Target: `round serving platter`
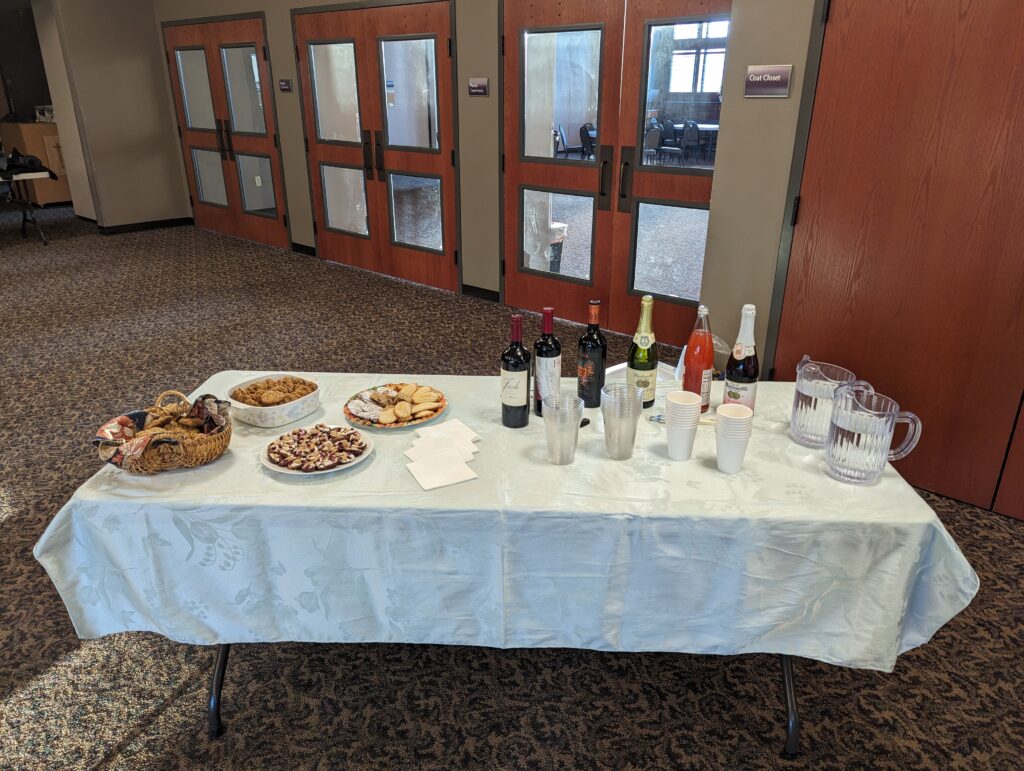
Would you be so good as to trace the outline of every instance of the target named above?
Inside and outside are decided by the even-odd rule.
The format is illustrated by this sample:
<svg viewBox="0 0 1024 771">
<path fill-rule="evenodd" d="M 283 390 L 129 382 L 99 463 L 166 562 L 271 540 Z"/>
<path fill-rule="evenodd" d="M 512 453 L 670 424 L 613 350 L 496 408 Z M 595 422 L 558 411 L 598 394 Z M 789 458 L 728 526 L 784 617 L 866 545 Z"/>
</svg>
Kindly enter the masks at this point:
<svg viewBox="0 0 1024 771">
<path fill-rule="evenodd" d="M 372 438 L 360 431 L 360 437 L 368 446 L 364 453 L 348 463 L 339 465 L 333 468 L 309 472 L 285 468 L 274 463 L 268 458 L 268 450 L 269 444 L 263 447 L 260 453 L 261 463 L 267 468 L 278 473 L 306 477 L 329 474 L 345 470 L 357 465 L 369 458 L 374 451 L 374 444 Z M 329 425 L 329 428 L 346 429 L 350 427 Z"/>
<path fill-rule="evenodd" d="M 351 401 L 359 398 L 360 394 L 380 388 L 385 387 L 395 390 L 394 386 L 405 385 L 400 383 L 385 383 L 362 389 L 349 397 L 344 402 L 343 411 L 346 419 L 355 426 L 373 430 L 391 430 L 404 428 L 429 422 L 444 414 L 448 407 L 447 397 L 441 392 L 441 407 L 428 417 L 395 422 L 395 423 L 382 425 L 359 417 L 352 413 L 348 406 Z"/>
</svg>

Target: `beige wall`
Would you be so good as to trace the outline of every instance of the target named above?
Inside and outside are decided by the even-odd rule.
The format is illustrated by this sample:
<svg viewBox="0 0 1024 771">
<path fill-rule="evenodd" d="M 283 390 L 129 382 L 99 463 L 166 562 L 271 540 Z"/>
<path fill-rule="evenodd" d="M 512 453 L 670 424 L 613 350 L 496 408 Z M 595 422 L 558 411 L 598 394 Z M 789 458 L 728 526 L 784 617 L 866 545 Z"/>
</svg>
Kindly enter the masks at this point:
<svg viewBox="0 0 1024 771">
<path fill-rule="evenodd" d="M 166 98 L 167 74 L 150 4 L 136 0 L 52 0 L 80 129 L 85 138 L 84 155 L 91 182 L 97 222 L 104 227 L 191 216 L 174 119 Z"/>
<path fill-rule="evenodd" d="M 49 89 L 59 132 L 66 176 L 70 189 L 75 213 L 79 216 L 96 220 L 96 213 L 82 144 L 52 0 L 33 0 L 32 7 Z"/>
<path fill-rule="evenodd" d="M 710 307 L 713 332 L 731 344 L 738 332 L 741 304 L 750 303 L 757 305 L 756 338 L 759 349 L 764 350 L 777 261 L 789 200 L 789 184 L 801 104 L 814 95 L 802 93 L 813 24 L 818 21 L 814 0 L 733 0 L 724 84 L 720 132 L 712 194 L 701 300 Z M 794 64 L 790 96 L 784 99 L 743 98 L 743 85 L 748 64 Z"/>
</svg>

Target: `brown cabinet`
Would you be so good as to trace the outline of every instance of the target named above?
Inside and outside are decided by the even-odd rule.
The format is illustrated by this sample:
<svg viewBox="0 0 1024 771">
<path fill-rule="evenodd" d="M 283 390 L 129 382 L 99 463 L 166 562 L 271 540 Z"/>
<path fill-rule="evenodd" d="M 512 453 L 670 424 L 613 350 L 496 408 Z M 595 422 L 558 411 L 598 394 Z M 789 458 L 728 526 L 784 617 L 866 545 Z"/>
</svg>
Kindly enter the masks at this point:
<svg viewBox="0 0 1024 771">
<path fill-rule="evenodd" d="M 35 180 L 27 183 L 30 200 L 39 205 L 71 201 L 71 195 L 65 171 L 57 123 L 0 123 L 0 139 L 6 152 L 16 149 L 23 154 L 36 156 L 58 176 L 57 180 Z"/>
</svg>

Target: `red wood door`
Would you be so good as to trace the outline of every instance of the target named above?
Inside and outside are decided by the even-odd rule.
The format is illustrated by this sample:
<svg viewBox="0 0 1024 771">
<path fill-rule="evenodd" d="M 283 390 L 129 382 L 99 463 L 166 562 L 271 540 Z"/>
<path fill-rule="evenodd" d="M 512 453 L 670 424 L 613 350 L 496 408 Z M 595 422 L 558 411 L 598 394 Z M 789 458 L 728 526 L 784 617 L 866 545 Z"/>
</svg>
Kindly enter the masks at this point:
<svg viewBox="0 0 1024 771">
<path fill-rule="evenodd" d="M 545 306 L 555 306 L 557 316 L 585 322 L 588 299 L 608 300 L 611 261 L 615 167 L 614 150 L 618 137 L 618 106 L 624 0 L 593 0 L 589 2 L 504 2 L 504 206 L 505 302 L 538 311 Z"/>
<path fill-rule="evenodd" d="M 294 26 L 317 229 L 318 254 L 324 258 L 453 291 L 458 289 L 456 210 L 450 2 L 438 2 L 343 11 L 296 13 Z"/>
<path fill-rule="evenodd" d="M 913 484 L 983 506 L 991 505 L 1024 382 L 1024 201 L 1020 193 L 1024 156 L 1024 71 L 1010 63 L 1024 61 L 1024 18 L 1017 0 L 970 3 L 942 0 L 926 3 L 867 3 L 833 0 L 825 38 L 801 192 L 800 220 L 795 229 L 774 369 L 785 378 L 803 354 L 844 365 L 923 419 L 923 433 L 916 451 L 896 466 Z"/>
<path fill-rule="evenodd" d="M 712 141 L 717 138 L 717 116 L 702 111 L 713 108 L 704 104 L 718 96 L 702 76 L 702 69 L 724 67 L 725 49 L 731 0 L 635 0 L 627 5 L 619 120 L 620 148 L 611 268 L 609 328 L 630 333 L 638 322 L 641 295 L 650 294 L 655 298 L 655 328 L 658 340 L 675 345 L 685 344 L 695 319 L 699 296 L 712 183 Z M 676 51 L 693 72 L 692 91 L 665 95 L 673 74 Z M 674 128 L 692 120 L 699 125 L 693 138 L 683 141 L 684 131 Z M 658 146 L 658 139 L 670 131 L 665 122 L 672 123 L 672 145 Z M 692 47 L 683 49 L 676 40 L 687 41 Z"/>
<path fill-rule="evenodd" d="M 1002 514 L 1024 519 L 1024 422 L 1021 421 L 1019 412 L 1015 431 L 1002 473 L 993 509 Z M 1024 396 L 1021 403 L 1024 404 Z"/>
<path fill-rule="evenodd" d="M 164 27 L 164 36 L 196 225 L 235 236 L 283 248 L 291 244 L 285 217 L 284 191 L 268 52 L 262 18 L 248 18 Z"/>
</svg>

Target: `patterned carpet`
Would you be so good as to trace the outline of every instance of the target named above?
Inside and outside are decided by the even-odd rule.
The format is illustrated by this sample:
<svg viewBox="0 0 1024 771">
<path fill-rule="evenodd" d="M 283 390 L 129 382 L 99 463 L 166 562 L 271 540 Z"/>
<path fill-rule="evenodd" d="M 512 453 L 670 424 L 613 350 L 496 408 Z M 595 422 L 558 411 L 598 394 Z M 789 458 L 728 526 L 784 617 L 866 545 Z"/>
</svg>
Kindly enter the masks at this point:
<svg viewBox="0 0 1024 771">
<path fill-rule="evenodd" d="M 183 227 L 104 237 L 91 225 L 58 210 L 44 213 L 51 246 L 19 238 L 13 214 L 0 214 L 0 448 L 0 766 L 7 768 L 558 768 L 1013 768 L 1024 752 L 1024 523 L 926 494 L 979 574 L 982 588 L 973 604 L 924 646 L 903 656 L 891 675 L 796 661 L 797 689 L 804 725 L 802 757 L 795 763 L 780 760 L 783 720 L 778 662 L 772 656 L 717 657 L 386 645 L 241 645 L 233 647 L 224 694 L 227 735 L 211 744 L 205 737 L 205 700 L 215 652 L 144 634 L 125 634 L 94 641 L 77 640 L 59 597 L 30 550 L 55 512 L 98 465 L 86 438 L 103 420 L 172 386 L 189 391 L 215 371 L 232 368 L 493 373 L 506 333 L 508 310 L 493 303 L 450 295 Z M 613 361 L 622 360 L 628 340 L 612 338 Z M 571 342 L 579 328 L 560 323 L 558 333 Z M 539 320 L 530 317 L 526 336 L 535 337 Z"/>
</svg>

